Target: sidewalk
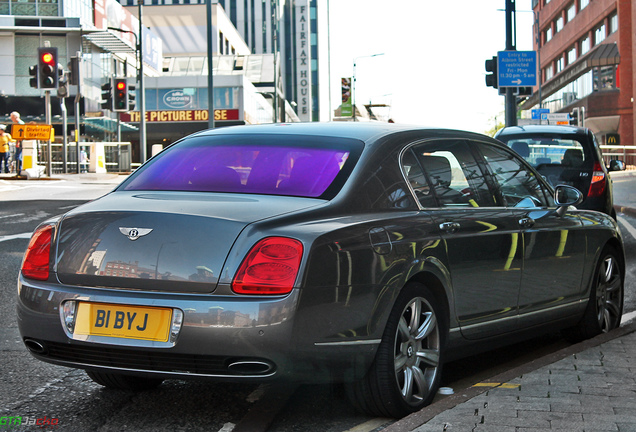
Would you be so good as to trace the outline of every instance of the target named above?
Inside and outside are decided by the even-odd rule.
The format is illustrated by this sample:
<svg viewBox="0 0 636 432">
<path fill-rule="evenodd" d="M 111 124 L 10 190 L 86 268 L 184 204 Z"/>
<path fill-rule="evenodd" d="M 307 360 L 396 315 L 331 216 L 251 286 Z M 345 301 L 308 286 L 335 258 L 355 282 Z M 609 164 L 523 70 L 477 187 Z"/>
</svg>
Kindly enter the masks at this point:
<svg viewBox="0 0 636 432">
<path fill-rule="evenodd" d="M 636 431 L 636 323 L 630 322 L 611 332 L 569 347 L 491 378 L 486 382 L 440 400 L 432 405 L 389 426 L 382 432 L 437 432 L 468 431 L 473 432 L 604 431 Z"/>
</svg>

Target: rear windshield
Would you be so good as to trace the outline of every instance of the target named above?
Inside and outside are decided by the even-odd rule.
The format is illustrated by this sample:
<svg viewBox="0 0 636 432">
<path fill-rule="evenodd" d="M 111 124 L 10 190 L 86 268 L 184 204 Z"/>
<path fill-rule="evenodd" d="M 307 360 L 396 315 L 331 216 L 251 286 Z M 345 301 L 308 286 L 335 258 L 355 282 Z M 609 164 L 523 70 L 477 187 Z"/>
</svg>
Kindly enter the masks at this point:
<svg viewBox="0 0 636 432">
<path fill-rule="evenodd" d="M 560 165 L 565 167 L 582 168 L 590 165 L 590 161 L 585 149 L 579 141 L 569 138 L 550 137 L 532 138 L 528 137 L 520 138 L 513 138 L 499 137 L 498 139 L 502 140 L 513 150 L 521 156 L 532 165 L 536 167 L 543 165 Z"/>
<path fill-rule="evenodd" d="M 336 194 L 350 172 L 362 149 L 362 143 L 357 141 L 316 137 L 269 136 L 194 137 L 187 139 L 163 151 L 131 176 L 120 189 L 131 191 L 142 190 L 215 192 L 265 194 L 328 198 Z"/>
</svg>

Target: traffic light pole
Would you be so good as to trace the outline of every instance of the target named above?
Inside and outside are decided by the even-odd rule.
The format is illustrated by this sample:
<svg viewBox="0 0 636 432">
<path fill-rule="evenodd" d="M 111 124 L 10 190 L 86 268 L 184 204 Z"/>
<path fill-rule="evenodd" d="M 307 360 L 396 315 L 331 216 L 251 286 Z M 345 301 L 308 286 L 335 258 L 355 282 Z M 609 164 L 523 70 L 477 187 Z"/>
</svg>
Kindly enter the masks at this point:
<svg viewBox="0 0 636 432">
<path fill-rule="evenodd" d="M 515 36 L 516 30 L 515 0 L 506 0 L 506 5 L 505 9 L 506 17 L 506 51 L 516 51 L 516 46 Z M 505 122 L 507 127 L 517 125 L 517 107 L 516 100 L 517 98 L 514 94 L 514 87 L 506 87 L 505 100 Z"/>
<path fill-rule="evenodd" d="M 50 90 L 45 90 L 45 122 L 47 125 L 51 125 L 52 121 L 51 111 Z M 47 174 L 50 178 L 52 175 L 52 160 L 51 141 L 49 136 L 47 143 Z"/>
</svg>

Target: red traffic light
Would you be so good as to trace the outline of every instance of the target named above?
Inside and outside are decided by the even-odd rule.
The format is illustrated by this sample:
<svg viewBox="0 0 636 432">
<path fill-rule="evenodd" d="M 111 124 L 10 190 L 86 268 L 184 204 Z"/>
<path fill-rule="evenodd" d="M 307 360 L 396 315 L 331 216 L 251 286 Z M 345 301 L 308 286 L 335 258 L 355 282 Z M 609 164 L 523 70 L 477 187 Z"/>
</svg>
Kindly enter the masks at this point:
<svg viewBox="0 0 636 432">
<path fill-rule="evenodd" d="M 52 63 L 54 59 L 54 55 L 52 53 L 48 52 L 44 52 L 42 55 L 42 60 L 43 62 L 48 64 Z"/>
<path fill-rule="evenodd" d="M 126 83 L 122 81 L 118 81 L 116 85 L 117 90 L 124 90 L 126 86 Z"/>
</svg>

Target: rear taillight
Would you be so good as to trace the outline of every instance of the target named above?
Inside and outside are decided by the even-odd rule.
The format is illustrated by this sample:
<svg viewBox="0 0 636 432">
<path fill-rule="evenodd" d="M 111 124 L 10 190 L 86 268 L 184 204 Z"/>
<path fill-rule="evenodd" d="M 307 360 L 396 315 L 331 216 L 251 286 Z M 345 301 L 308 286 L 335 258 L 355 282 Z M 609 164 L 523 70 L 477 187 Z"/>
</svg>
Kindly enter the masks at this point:
<svg viewBox="0 0 636 432">
<path fill-rule="evenodd" d="M 241 294 L 264 295 L 279 295 L 291 292 L 298 273 L 303 251 L 302 243 L 294 239 L 283 237 L 269 237 L 258 242 L 250 251 L 242 263 L 232 283 L 232 291 Z"/>
<path fill-rule="evenodd" d="M 25 278 L 40 280 L 47 280 L 49 276 L 50 250 L 52 235 L 52 226 L 47 225 L 37 229 L 33 235 L 28 246 L 23 260 L 21 272 Z"/>
<path fill-rule="evenodd" d="M 591 181 L 590 186 L 588 193 L 588 197 L 597 197 L 602 195 L 605 189 L 606 183 L 606 177 L 602 167 L 599 162 L 595 162 Z"/>
</svg>

